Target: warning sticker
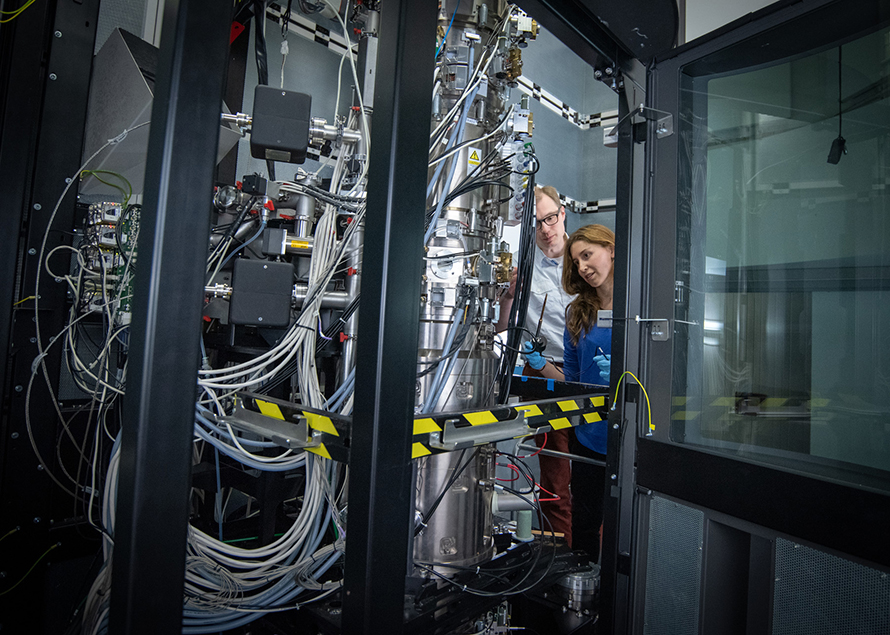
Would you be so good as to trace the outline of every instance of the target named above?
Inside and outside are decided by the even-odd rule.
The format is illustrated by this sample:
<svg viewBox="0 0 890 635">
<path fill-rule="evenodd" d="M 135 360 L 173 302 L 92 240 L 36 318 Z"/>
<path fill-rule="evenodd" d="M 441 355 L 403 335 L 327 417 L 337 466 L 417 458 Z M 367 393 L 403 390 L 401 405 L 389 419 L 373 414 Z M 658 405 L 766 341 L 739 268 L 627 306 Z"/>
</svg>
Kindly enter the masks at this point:
<svg viewBox="0 0 890 635">
<path fill-rule="evenodd" d="M 467 162 L 469 167 L 473 167 L 477 166 L 481 163 L 481 159 L 480 150 L 477 148 L 472 148 L 472 147 L 468 149 L 468 157 Z"/>
</svg>

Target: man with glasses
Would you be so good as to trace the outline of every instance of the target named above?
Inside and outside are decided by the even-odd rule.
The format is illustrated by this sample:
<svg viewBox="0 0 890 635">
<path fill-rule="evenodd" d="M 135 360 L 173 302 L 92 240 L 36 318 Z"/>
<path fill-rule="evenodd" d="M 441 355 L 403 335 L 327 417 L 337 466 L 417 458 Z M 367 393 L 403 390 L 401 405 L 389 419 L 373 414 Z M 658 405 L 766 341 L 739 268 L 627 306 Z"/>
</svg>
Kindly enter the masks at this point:
<svg viewBox="0 0 890 635">
<path fill-rule="evenodd" d="M 563 340 L 566 306 L 574 297 L 565 293 L 562 286 L 563 257 L 567 236 L 565 229 L 565 211 L 556 189 L 550 185 L 535 188 L 536 242 L 531 290 L 525 322 L 522 326 L 534 335 L 544 309 L 541 332 L 546 340 L 545 356 L 561 369 L 563 362 Z M 542 502 L 542 508 L 555 532 L 565 534 L 567 543 L 571 546 L 571 500 L 569 490 L 571 479 L 570 461 L 538 454 L 542 488 L 558 496 L 559 500 Z M 497 325 L 498 332 L 506 329 L 515 291 L 516 273 L 515 268 L 511 285 L 500 298 L 500 313 Z M 546 448 L 560 452 L 569 452 L 569 429 L 547 433 Z M 523 375 L 542 376 L 538 371 L 545 364 L 539 363 L 543 358 L 539 355 L 527 361 L 523 371 Z M 539 446 L 544 440 L 544 434 L 535 438 Z M 523 340 L 530 339 L 531 335 L 525 333 Z"/>
</svg>

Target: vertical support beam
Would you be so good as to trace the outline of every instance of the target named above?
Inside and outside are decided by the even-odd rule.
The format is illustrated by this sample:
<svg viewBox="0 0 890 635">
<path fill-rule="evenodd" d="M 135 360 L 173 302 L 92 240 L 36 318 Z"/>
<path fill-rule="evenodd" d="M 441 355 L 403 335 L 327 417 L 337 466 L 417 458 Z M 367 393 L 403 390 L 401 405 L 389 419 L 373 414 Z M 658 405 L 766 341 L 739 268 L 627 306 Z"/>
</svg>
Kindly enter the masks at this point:
<svg viewBox="0 0 890 635">
<path fill-rule="evenodd" d="M 124 411 L 123 438 L 118 495 L 111 600 L 110 633 L 180 634 L 181 630 L 191 457 L 202 301 L 211 198 L 231 15 L 228 9 L 213 0 L 167 0 L 147 157 L 145 200 L 139 234 L 131 344 Z"/>
<path fill-rule="evenodd" d="M 619 394 L 615 409 L 610 412 L 609 419 L 602 554 L 602 585 L 599 629 L 605 633 L 627 633 L 630 595 L 632 590 L 633 508 L 636 499 L 634 467 L 638 426 L 639 403 L 624 402 Z M 645 241 L 647 237 L 643 215 L 644 193 L 644 146 L 634 141 L 633 122 L 629 121 L 619 132 L 616 195 L 616 251 L 614 265 L 614 314 L 619 315 L 648 315 L 643 305 Z M 629 370 L 642 378 L 640 363 L 641 349 L 645 346 L 644 335 L 649 331 L 623 319 L 613 323 L 612 370 L 610 385 L 615 386 L 622 371 Z M 645 80 L 645 70 L 638 61 L 623 56 L 618 58 L 624 84 L 619 94 L 619 119 L 628 116 L 632 109 L 645 101 L 645 93 L 641 87 Z"/>
<path fill-rule="evenodd" d="M 358 330 L 356 392 L 350 465 L 350 502 L 346 558 L 343 633 L 397 633 L 402 631 L 406 566 L 410 547 L 412 499 L 410 453 L 415 392 L 425 203 L 432 82 L 435 50 L 436 2 L 410 0 L 388 0 L 382 3 L 373 132 L 371 142 L 362 288 L 361 319 Z"/>
</svg>

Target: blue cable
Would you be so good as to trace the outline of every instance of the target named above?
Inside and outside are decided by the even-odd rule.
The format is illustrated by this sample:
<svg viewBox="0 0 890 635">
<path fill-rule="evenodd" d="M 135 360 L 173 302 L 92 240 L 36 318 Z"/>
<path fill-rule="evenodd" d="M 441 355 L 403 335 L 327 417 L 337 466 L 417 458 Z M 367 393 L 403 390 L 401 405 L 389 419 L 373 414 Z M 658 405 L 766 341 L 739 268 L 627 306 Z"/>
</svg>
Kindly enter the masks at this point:
<svg viewBox="0 0 890 635">
<path fill-rule="evenodd" d="M 220 467 L 219 450 L 214 446 L 215 454 L 215 465 L 217 489 L 216 498 L 216 504 L 218 520 L 218 529 L 219 541 L 223 543 L 223 534 L 222 525 L 223 521 L 222 504 L 222 495 L 220 471 Z"/>
<path fill-rule="evenodd" d="M 261 222 L 260 229 L 248 240 L 242 244 L 230 254 L 228 255 L 218 269 L 222 270 L 229 261 L 237 254 L 243 249 L 245 248 L 257 238 L 260 236 L 266 227 L 266 222 L 265 220 Z"/>
<path fill-rule="evenodd" d="M 446 43 L 448 34 L 449 34 L 456 13 L 460 6 L 461 0 L 458 0 L 457 5 L 449 23 L 448 27 L 442 41 L 442 44 Z M 439 52 L 442 45 L 438 45 L 436 51 L 435 57 L 438 57 Z"/>
</svg>

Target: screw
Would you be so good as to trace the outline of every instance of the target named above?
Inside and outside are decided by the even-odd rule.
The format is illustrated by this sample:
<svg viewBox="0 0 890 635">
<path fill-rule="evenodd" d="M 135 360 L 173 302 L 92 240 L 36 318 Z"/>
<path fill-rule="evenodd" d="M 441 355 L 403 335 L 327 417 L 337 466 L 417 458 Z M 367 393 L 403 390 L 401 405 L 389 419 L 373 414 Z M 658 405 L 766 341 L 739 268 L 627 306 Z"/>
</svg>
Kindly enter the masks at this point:
<svg viewBox="0 0 890 635">
<path fill-rule="evenodd" d="M 36 255 L 37 252 L 35 248 L 34 249 L 33 247 L 28 250 L 28 254 L 34 256 L 32 255 Z"/>
<path fill-rule="evenodd" d="M 50 80 L 54 81 L 57 79 L 57 75 L 54 73 L 50 73 L 49 78 Z"/>
<path fill-rule="evenodd" d="M 42 471 L 44 470 L 44 466 L 42 464 L 38 464 L 37 469 L 38 471 Z"/>
<path fill-rule="evenodd" d="M 65 180 L 65 182 L 66 184 L 71 182 L 72 179 L 70 177 L 66 177 Z"/>
<path fill-rule="evenodd" d="M 594 76 L 597 80 L 601 79 L 603 74 L 602 71 L 598 70 L 595 70 L 594 72 Z"/>
<path fill-rule="evenodd" d="M 604 70 L 606 75 L 607 75 L 611 76 L 613 73 L 613 69 L 610 67 L 606 67 Z"/>
<path fill-rule="evenodd" d="M 263 269 L 268 269 L 268 266 L 267 265 L 263 265 Z"/>
<path fill-rule="evenodd" d="M 615 423 L 614 425 L 613 423 L 613 429 L 617 429 L 619 428 L 619 424 Z"/>
<path fill-rule="evenodd" d="M 11 435 L 12 440 L 13 439 L 17 439 L 19 437 L 19 433 L 15 432 L 14 431 Z"/>
<path fill-rule="evenodd" d="M 54 32 L 54 36 L 57 38 L 61 38 L 62 36 L 62 32 L 57 30 L 57 31 Z"/>
<path fill-rule="evenodd" d="M 258 321 L 261 322 L 263 321 L 263 317 L 259 316 L 261 317 L 258 317 Z"/>
<path fill-rule="evenodd" d="M 37 339 L 36 337 L 32 337 L 28 340 L 32 343 L 36 343 Z"/>
<path fill-rule="evenodd" d="M 33 523 L 35 524 L 39 524 L 41 522 L 41 518 L 40 517 L 36 517 L 33 519 Z"/>
<path fill-rule="evenodd" d="M 34 203 L 33 205 L 33 209 L 37 211 L 41 210 L 42 208 L 41 204 L 39 203 Z"/>
<path fill-rule="evenodd" d="M 15 391 L 18 392 L 22 392 L 23 390 L 23 386 L 21 385 L 16 385 L 15 387 Z"/>
<path fill-rule="evenodd" d="M 612 479 L 610 480 L 617 480 L 617 476 L 616 474 L 612 474 L 610 478 Z"/>
</svg>

